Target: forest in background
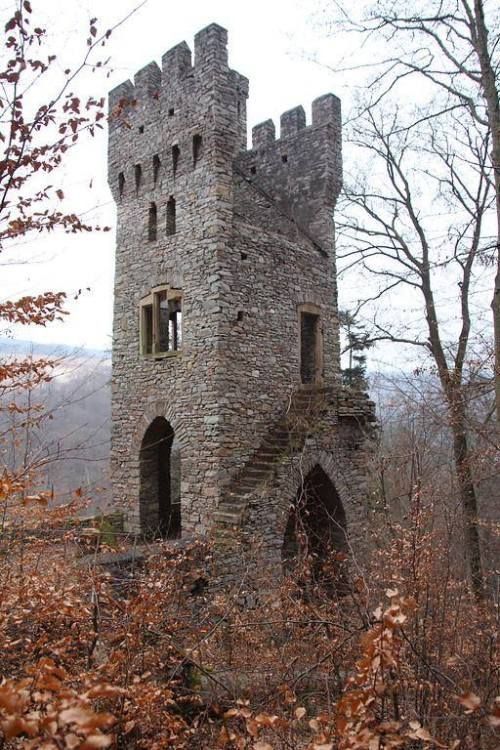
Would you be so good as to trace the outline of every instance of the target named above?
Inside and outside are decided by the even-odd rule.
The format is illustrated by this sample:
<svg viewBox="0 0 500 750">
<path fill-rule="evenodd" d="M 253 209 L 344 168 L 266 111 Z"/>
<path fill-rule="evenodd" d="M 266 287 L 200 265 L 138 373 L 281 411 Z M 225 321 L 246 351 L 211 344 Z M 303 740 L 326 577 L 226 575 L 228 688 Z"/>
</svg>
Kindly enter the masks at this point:
<svg viewBox="0 0 500 750">
<path fill-rule="evenodd" d="M 66 503 L 76 490 L 82 490 L 93 499 L 89 512 L 106 509 L 110 500 L 109 487 L 109 456 L 111 429 L 110 420 L 110 391 L 111 361 L 109 353 L 89 350 L 70 351 L 62 347 L 33 345 L 3 340 L 0 350 L 2 360 L 7 363 L 11 357 L 21 356 L 36 359 L 42 356 L 49 356 L 54 364 L 50 380 L 32 388 L 9 391 L 2 396 L 0 386 L 0 423 L 2 463 L 10 471 L 21 471 L 36 475 L 39 491 L 48 492 L 55 503 Z"/>
</svg>

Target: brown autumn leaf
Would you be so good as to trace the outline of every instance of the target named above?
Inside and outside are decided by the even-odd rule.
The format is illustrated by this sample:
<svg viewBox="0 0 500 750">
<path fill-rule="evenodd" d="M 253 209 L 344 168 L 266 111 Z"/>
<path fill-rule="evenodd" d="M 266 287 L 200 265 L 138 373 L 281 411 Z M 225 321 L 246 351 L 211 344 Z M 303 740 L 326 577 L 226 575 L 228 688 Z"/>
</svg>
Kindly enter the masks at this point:
<svg viewBox="0 0 500 750">
<path fill-rule="evenodd" d="M 79 750 L 95 750 L 101 748 L 106 748 L 110 746 L 113 742 L 113 737 L 109 735 L 97 734 L 89 735 L 85 740 L 80 746 Z"/>
<path fill-rule="evenodd" d="M 81 737 L 73 733 L 66 734 L 64 739 L 67 750 L 74 750 L 80 747 L 81 741 Z"/>
<path fill-rule="evenodd" d="M 22 717 L 16 716 L 0 722 L 0 726 L 7 740 L 18 737 L 23 734 L 33 737 L 38 733 L 38 723 L 35 721 L 28 721 Z"/>
<path fill-rule="evenodd" d="M 106 683 L 102 683 L 97 685 L 93 687 L 85 693 L 85 697 L 92 699 L 95 698 L 107 698 L 116 697 L 124 695 L 127 691 L 123 688 L 111 685 Z"/>
<path fill-rule="evenodd" d="M 446 746 L 439 743 L 436 739 L 432 737 L 428 730 L 421 726 L 419 722 L 413 720 L 410 724 L 410 731 L 406 734 L 410 739 L 421 740 L 425 742 L 431 742 L 435 746 L 441 748 L 445 748 Z"/>
<path fill-rule="evenodd" d="M 275 715 L 271 715 L 263 713 L 259 713 L 255 718 L 255 722 L 260 725 L 270 727 L 277 721 L 279 717 Z"/>
<path fill-rule="evenodd" d="M 110 727 L 115 721 L 114 717 L 110 714 L 103 713 L 97 714 L 90 709 L 76 706 L 63 710 L 59 715 L 59 718 L 62 723 L 67 724 L 74 723 L 81 727 L 85 728 Z"/>
<path fill-rule="evenodd" d="M 481 700 L 479 696 L 472 692 L 467 692 L 461 696 L 457 696 L 457 701 L 466 708 L 467 713 L 473 712 L 479 708 L 481 704 Z"/>
</svg>

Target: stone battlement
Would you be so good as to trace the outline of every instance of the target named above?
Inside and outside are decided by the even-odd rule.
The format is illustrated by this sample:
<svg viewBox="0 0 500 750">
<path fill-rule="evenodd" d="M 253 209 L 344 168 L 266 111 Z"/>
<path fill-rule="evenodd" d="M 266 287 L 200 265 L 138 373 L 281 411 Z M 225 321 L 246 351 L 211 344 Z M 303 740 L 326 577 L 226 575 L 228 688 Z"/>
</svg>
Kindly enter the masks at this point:
<svg viewBox="0 0 500 750">
<path fill-rule="evenodd" d="M 312 129 L 319 126 L 328 125 L 338 127 L 341 121 L 341 106 L 340 99 L 333 94 L 329 93 L 314 100 L 312 104 L 312 122 L 311 126 L 306 126 L 306 114 L 302 104 L 283 113 L 280 117 L 280 140 L 285 140 L 300 135 L 304 135 Z M 252 150 L 257 151 L 273 147 L 276 142 L 276 128 L 273 120 L 269 119 L 256 125 L 252 129 Z"/>
<path fill-rule="evenodd" d="M 305 110 L 301 105 L 282 114 L 280 120 L 280 138 L 276 139 L 276 129 L 273 121 L 269 119 L 255 126 L 252 131 L 252 148 L 236 157 L 236 166 L 249 181 L 273 198 L 283 211 L 292 218 L 318 242 L 326 252 L 332 251 L 331 240 L 333 236 L 332 215 L 342 184 L 341 103 L 337 97 L 330 93 L 316 99 L 312 104 L 312 123 L 307 126 Z"/>
<path fill-rule="evenodd" d="M 153 102 L 168 98 L 170 94 L 176 93 L 180 82 L 187 82 L 191 79 L 195 79 L 205 84 L 206 88 L 210 87 L 216 78 L 226 77 L 238 90 L 237 92 L 246 98 L 248 94 L 248 80 L 236 71 L 228 69 L 227 30 L 217 24 L 213 23 L 196 33 L 194 40 L 194 65 L 192 61 L 192 53 L 188 44 L 184 41 L 170 49 L 162 56 L 162 65 L 161 70 L 156 62 L 150 62 L 135 74 L 133 83 L 128 79 L 109 92 L 109 106 L 111 114 L 117 107 L 123 108 L 129 105 L 136 109 L 147 106 Z"/>
</svg>

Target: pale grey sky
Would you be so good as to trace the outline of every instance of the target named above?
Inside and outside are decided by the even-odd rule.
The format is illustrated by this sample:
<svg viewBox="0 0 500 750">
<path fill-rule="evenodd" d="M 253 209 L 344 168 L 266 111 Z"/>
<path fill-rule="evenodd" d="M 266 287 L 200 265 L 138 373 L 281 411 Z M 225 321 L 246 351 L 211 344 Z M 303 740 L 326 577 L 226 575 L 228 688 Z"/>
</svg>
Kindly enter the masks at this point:
<svg viewBox="0 0 500 750">
<path fill-rule="evenodd" d="M 109 76 L 94 74 L 81 82 L 94 96 L 105 96 L 109 89 L 126 79 L 153 59 L 158 61 L 166 50 L 185 39 L 192 48 L 194 33 L 213 21 L 228 28 L 230 64 L 251 80 L 248 113 L 249 127 L 269 117 L 278 125 L 281 112 L 302 103 L 309 119 L 311 100 L 331 90 L 342 98 L 344 112 L 349 111 L 358 76 L 353 71 L 335 74 L 312 58 L 345 68 L 360 61 L 359 36 L 326 35 L 319 9 L 328 7 L 329 0 L 255 0 L 250 3 L 237 0 L 185 0 L 173 4 L 164 0 L 148 0 L 145 4 L 111 36 L 105 55 L 110 57 Z M 68 293 L 70 314 L 63 324 L 53 324 L 44 329 L 32 327 L 13 332 L 20 338 L 95 348 L 109 348 L 111 343 L 113 284 L 114 235 L 113 231 L 105 234 L 31 236 L 20 240 L 14 248 L 0 257 L 3 299 L 49 290 L 63 290 Z M 50 31 L 50 51 L 56 53 L 61 70 L 74 65 L 84 48 L 89 19 L 96 16 L 101 31 L 116 24 L 138 5 L 138 0 L 32 0 L 37 20 Z M 64 187 L 68 209 L 79 211 L 89 222 L 114 227 L 114 205 L 106 183 L 106 132 L 102 131 L 93 141 L 81 142 L 67 161 L 64 173 L 53 183 Z M 367 291 L 366 281 L 351 276 L 339 278 L 341 305 L 350 306 Z M 397 319 L 423 325 L 420 301 L 400 294 Z M 480 269 L 484 291 L 473 299 L 473 310 L 476 315 L 487 313 L 485 325 L 489 326 L 488 304 L 491 285 L 490 273 Z M 457 295 L 456 287 L 444 276 L 444 309 Z M 401 351 L 386 347 L 379 365 L 384 366 L 401 357 Z M 377 305 L 377 309 L 394 319 L 394 297 Z M 408 93 L 409 102 L 419 94 L 414 82 Z M 348 153 L 345 163 L 346 172 L 356 170 Z M 0 22 L 4 20 L 10 6 L 8 2 L 0 11 Z M 376 367 L 376 357 L 373 351 L 369 358 Z M 73 300 L 79 289 L 83 292 Z"/>
<path fill-rule="evenodd" d="M 255 0 L 251 3 L 234 0 L 185 0 L 175 3 L 158 0 L 150 0 L 113 33 L 106 50 L 110 58 L 111 76 L 94 75 L 84 84 L 99 97 L 155 58 L 158 62 L 167 49 L 183 40 L 191 46 L 194 34 L 213 20 L 228 28 L 230 64 L 250 79 L 249 126 L 273 116 L 278 127 L 280 112 L 302 103 L 309 118 L 311 100 L 334 89 L 331 72 L 310 60 L 311 52 L 326 43 L 310 17 L 315 4 L 304 0 Z M 98 348 L 111 346 L 111 330 L 114 233 L 104 234 L 31 236 L 19 241 L 16 247 L 2 256 L 2 264 L 24 260 L 26 264 L 2 266 L 2 299 L 45 290 L 65 290 L 71 299 L 79 289 L 84 290 L 76 301 L 70 300 L 70 314 L 63 324 L 53 324 L 45 329 L 30 328 L 16 331 L 16 336 L 46 342 L 57 342 Z M 96 16 L 101 30 L 113 25 L 138 5 L 137 0 L 64 0 L 34 0 L 33 5 L 39 23 L 46 25 L 50 32 L 51 49 L 57 54 L 62 68 L 74 64 L 85 43 L 89 18 Z M 62 180 L 68 207 L 77 208 L 91 222 L 114 226 L 114 206 L 106 184 L 106 133 L 102 132 L 93 142 L 81 142 L 68 160 Z"/>
</svg>

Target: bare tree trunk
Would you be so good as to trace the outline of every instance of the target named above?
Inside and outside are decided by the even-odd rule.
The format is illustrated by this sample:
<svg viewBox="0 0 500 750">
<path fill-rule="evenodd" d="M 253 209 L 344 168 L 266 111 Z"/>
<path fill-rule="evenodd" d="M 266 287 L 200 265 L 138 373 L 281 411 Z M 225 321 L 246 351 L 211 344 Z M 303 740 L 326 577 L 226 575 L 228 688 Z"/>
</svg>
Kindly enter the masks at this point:
<svg viewBox="0 0 500 750">
<path fill-rule="evenodd" d="M 452 387 L 450 409 L 452 416 L 451 426 L 453 438 L 453 448 L 460 498 L 464 520 L 465 546 L 467 555 L 473 593 L 478 602 L 482 601 L 485 595 L 478 521 L 479 516 L 476 492 L 471 469 L 470 453 L 467 436 L 465 406 L 463 399 L 463 394 L 458 390 Z"/>
<path fill-rule="evenodd" d="M 488 47 L 488 33 L 485 21 L 483 4 L 483 0 L 474 0 L 474 7 L 476 30 L 476 37 L 474 41 L 480 64 L 481 74 L 481 84 L 486 104 L 488 123 L 491 134 L 492 147 L 491 153 L 495 190 L 497 225 L 497 235 L 496 248 L 497 268 L 494 286 L 494 292 L 491 305 L 493 313 L 494 336 L 495 374 L 495 394 L 497 421 L 500 425 L 500 106 L 495 74 L 492 64 L 492 60 Z"/>
</svg>

